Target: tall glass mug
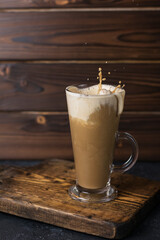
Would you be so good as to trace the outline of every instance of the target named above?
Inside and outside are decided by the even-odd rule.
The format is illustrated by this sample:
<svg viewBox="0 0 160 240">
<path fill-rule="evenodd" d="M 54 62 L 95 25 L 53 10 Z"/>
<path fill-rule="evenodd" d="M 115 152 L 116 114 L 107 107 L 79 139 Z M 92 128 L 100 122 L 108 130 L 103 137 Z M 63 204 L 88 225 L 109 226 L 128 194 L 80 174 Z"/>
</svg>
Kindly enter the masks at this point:
<svg viewBox="0 0 160 240">
<path fill-rule="evenodd" d="M 97 94 L 98 89 L 98 85 L 87 87 L 82 87 L 70 86 L 66 88 L 66 94 L 68 109 L 71 133 L 74 158 L 76 173 L 76 184 L 69 189 L 69 193 L 72 198 L 84 202 L 107 202 L 115 198 L 117 194 L 117 190 L 111 185 L 111 173 L 114 171 L 124 172 L 130 169 L 135 163 L 138 157 L 138 146 L 136 141 L 130 133 L 122 132 L 118 132 L 118 128 L 120 116 L 123 110 L 125 93 L 125 90 L 120 88 L 114 92 L 115 86 L 102 84 L 102 88 L 106 90 L 104 94 L 100 95 Z M 120 140 L 127 140 L 130 144 L 132 149 L 132 153 L 128 160 L 122 165 L 118 166 L 113 164 L 115 142 Z"/>
</svg>

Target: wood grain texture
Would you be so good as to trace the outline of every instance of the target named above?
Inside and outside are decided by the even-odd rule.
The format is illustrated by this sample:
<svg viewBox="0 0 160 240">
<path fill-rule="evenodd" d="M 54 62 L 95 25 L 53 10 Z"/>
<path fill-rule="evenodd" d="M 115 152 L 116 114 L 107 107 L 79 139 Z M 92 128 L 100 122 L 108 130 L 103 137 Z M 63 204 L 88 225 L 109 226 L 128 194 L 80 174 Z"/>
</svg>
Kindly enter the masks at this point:
<svg viewBox="0 0 160 240">
<path fill-rule="evenodd" d="M 97 60 L 126 59 L 130 60 L 137 59 L 141 60 L 145 59 L 160 60 L 160 41 L 159 43 L 160 33 L 159 29 L 160 21 L 160 16 L 159 11 L 90 11 L 78 12 L 74 11 L 62 12 L 26 12 L 0 13 L 0 60 L 11 59 L 65 59 L 79 59 Z"/>
<path fill-rule="evenodd" d="M 0 8 L 53 8 L 61 8 L 65 7 L 66 8 L 70 7 L 79 8 L 87 7 L 91 8 L 102 7 L 147 7 L 153 7 L 160 6 L 160 4 L 159 0 L 143 0 L 139 1 L 135 0 L 132 1 L 128 0 L 118 0 L 120 1 L 112 0 L 100 0 L 102 1 L 96 0 L 91 0 L 87 1 L 83 0 L 32 0 L 28 1 L 24 0 L 0 0 Z"/>
<path fill-rule="evenodd" d="M 71 162 L 59 160 L 50 160 L 49 162 L 45 161 L 44 164 L 26 168 L 6 167 L 1 167 L 0 172 L 0 211 L 5 212 L 23 217 L 40 221 L 78 231 L 107 238 L 121 238 L 126 236 L 138 224 L 145 218 L 147 214 L 153 207 L 158 202 L 160 189 L 160 183 L 126 174 L 113 173 L 111 183 L 118 188 L 119 194 L 115 200 L 108 203 L 104 203 L 98 204 L 94 203 L 90 204 L 84 203 L 80 203 L 70 198 L 68 194 L 68 188 L 75 183 L 75 175 L 74 164 Z"/>
<path fill-rule="evenodd" d="M 0 159 L 42 159 L 56 157 L 60 158 L 73 159 L 73 155 L 72 151 L 68 117 L 66 113 L 51 113 L 39 112 L 5 113 L 0 113 Z M 130 112 L 132 113 L 124 113 L 121 118 L 119 129 L 121 131 L 126 131 L 132 134 L 136 139 L 139 145 L 140 151 L 139 156 L 139 160 L 159 160 L 159 146 L 160 142 L 159 138 L 160 132 L 160 114 L 146 113 L 140 114 Z M 118 145 L 119 147 L 116 152 L 115 159 L 124 161 L 130 154 L 130 149 L 124 142 Z"/>
<path fill-rule="evenodd" d="M 69 63 L 12 63 L 0 64 L 0 110 L 3 111 L 47 111 L 66 111 L 65 87 L 74 84 L 82 84 L 86 83 L 95 84 L 97 83 L 97 79 L 98 68 L 102 67 L 104 76 L 107 77 L 106 83 L 117 85 L 120 80 L 125 84 L 126 95 L 124 111 L 160 111 L 160 64 L 153 64 L 149 63 L 145 64 L 116 64 L 107 62 L 109 63 Z"/>
</svg>

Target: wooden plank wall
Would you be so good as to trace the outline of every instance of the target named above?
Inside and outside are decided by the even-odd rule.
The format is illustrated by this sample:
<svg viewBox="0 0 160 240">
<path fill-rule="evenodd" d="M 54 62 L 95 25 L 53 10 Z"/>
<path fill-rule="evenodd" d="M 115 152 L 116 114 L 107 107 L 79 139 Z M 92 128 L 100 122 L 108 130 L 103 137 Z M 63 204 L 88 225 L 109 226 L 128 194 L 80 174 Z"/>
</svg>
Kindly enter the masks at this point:
<svg viewBox="0 0 160 240">
<path fill-rule="evenodd" d="M 95 0 L 86 1 L 82 0 L 34 0 L 30 1 L 22 0 L 0 0 L 0 159 L 41 159 L 55 157 L 73 159 L 64 89 L 71 84 L 90 82 L 95 84 L 96 80 L 98 67 L 102 66 L 104 75 L 107 76 L 108 83 L 117 84 L 119 80 L 126 84 L 126 97 L 124 113 L 121 118 L 120 130 L 132 133 L 138 141 L 140 149 L 139 160 L 159 160 L 160 110 L 160 1 L 138 0 L 103 1 Z M 120 159 L 126 157 L 127 151 L 121 148 L 115 156 Z"/>
</svg>

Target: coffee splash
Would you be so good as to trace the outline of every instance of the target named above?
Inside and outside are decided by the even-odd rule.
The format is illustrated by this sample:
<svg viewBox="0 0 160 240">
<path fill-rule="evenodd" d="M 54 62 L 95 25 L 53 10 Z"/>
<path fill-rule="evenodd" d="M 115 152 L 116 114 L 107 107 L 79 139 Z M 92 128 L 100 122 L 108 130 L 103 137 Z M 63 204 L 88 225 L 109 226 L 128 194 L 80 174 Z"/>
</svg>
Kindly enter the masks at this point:
<svg viewBox="0 0 160 240">
<path fill-rule="evenodd" d="M 113 93 L 115 93 L 118 88 L 119 88 L 123 89 L 125 86 L 125 85 L 124 83 L 121 87 L 121 81 L 119 81 L 119 83 L 112 92 Z"/>
<path fill-rule="evenodd" d="M 125 86 L 125 84 L 121 85 L 122 83 L 120 80 L 119 83 L 114 89 L 114 90 L 107 92 L 106 91 L 105 89 L 102 89 L 102 82 L 107 80 L 105 79 L 107 78 L 103 78 L 102 72 L 102 68 L 100 66 L 98 70 L 99 71 L 97 79 L 99 79 L 98 90 L 97 94 L 99 95 L 100 94 L 105 94 L 106 93 L 107 94 L 108 93 L 112 94 L 110 93 L 115 93 L 118 88 L 119 88 L 123 89 Z"/>
<path fill-rule="evenodd" d="M 100 92 L 102 89 L 102 81 L 105 81 L 106 79 L 107 78 L 103 78 L 102 75 L 102 68 L 99 68 L 98 71 L 99 71 L 97 79 L 99 79 L 98 89 L 98 93 L 96 94 L 100 94 Z"/>
</svg>

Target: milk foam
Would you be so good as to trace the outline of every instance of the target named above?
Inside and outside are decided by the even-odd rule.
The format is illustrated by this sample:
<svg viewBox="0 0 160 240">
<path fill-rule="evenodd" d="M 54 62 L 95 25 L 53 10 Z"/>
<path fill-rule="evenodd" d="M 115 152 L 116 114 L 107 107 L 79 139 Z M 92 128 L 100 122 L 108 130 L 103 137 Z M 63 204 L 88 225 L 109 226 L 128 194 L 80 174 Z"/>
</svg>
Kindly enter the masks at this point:
<svg viewBox="0 0 160 240">
<path fill-rule="evenodd" d="M 75 118 L 77 118 L 86 121 L 88 120 L 90 115 L 96 111 L 102 107 L 100 106 L 108 105 L 117 111 L 117 115 L 119 115 L 122 113 L 124 104 L 125 90 L 120 88 L 116 89 L 115 93 L 111 93 L 115 88 L 114 86 L 110 85 L 102 84 L 102 89 L 99 94 L 97 94 L 98 90 L 98 84 L 90 87 L 84 88 L 80 88 L 73 86 L 69 86 L 66 91 L 68 108 L 69 115 Z"/>
</svg>

